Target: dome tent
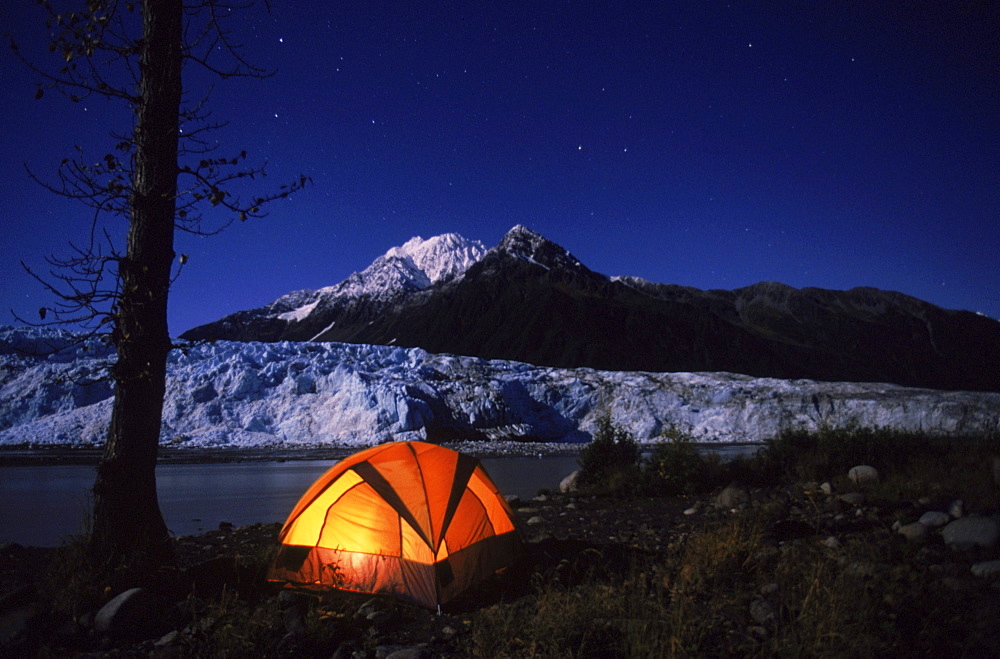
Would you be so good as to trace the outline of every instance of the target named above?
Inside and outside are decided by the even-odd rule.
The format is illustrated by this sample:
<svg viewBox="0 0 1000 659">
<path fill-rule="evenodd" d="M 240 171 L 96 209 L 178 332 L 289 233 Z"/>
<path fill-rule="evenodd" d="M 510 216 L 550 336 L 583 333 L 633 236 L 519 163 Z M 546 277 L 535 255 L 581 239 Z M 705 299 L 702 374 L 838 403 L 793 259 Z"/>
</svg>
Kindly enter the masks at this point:
<svg viewBox="0 0 1000 659">
<path fill-rule="evenodd" d="M 329 588 L 389 594 L 433 608 L 451 600 L 477 582 L 511 565 L 521 544 L 511 509 L 477 458 L 425 442 L 396 442 L 365 449 L 337 463 L 317 480 L 300 499 L 285 522 L 279 536 L 280 546 L 268 579 L 294 586 Z"/>
</svg>

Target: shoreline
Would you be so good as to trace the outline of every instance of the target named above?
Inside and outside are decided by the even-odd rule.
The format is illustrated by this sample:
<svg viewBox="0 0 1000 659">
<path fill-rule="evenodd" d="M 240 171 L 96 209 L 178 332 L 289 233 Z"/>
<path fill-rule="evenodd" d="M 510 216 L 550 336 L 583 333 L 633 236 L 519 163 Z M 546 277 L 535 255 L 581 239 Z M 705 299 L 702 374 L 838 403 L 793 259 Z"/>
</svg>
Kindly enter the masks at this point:
<svg viewBox="0 0 1000 659">
<path fill-rule="evenodd" d="M 157 464 L 202 464 L 248 462 L 272 462 L 330 460 L 340 459 L 368 447 L 360 446 L 328 446 L 293 448 L 283 447 L 252 447 L 176 448 L 160 446 Z M 0 467 L 78 465 L 97 465 L 104 450 L 100 447 L 42 446 L 20 447 L 0 447 Z M 520 457 L 553 457 L 577 455 L 586 444 L 503 441 L 442 442 L 442 446 L 479 458 Z M 728 443 L 706 442 L 695 445 L 708 448 L 743 447 L 758 447 L 762 444 L 739 442 Z M 639 445 L 643 453 L 651 450 L 653 445 Z"/>
</svg>

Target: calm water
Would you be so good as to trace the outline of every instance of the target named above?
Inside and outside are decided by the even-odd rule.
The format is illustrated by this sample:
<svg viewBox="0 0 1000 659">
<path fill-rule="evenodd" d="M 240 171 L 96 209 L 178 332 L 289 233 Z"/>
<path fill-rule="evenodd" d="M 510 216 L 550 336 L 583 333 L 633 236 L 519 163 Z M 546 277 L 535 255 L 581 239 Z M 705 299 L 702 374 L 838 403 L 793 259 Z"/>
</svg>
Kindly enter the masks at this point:
<svg viewBox="0 0 1000 659">
<path fill-rule="evenodd" d="M 168 527 L 175 535 L 190 535 L 218 528 L 220 522 L 230 522 L 238 526 L 259 522 L 283 522 L 304 491 L 336 461 L 332 460 L 304 460 L 300 461 L 193 464 L 162 464 L 157 467 L 157 481 L 160 506 Z M 28 466 L 0 467 L 0 543 L 11 542 L 36 546 L 55 546 L 66 536 L 81 532 L 89 505 L 89 490 L 93 485 L 96 469 L 92 466 L 64 465 Z M 503 492 L 529 498 L 542 488 L 557 488 L 560 480 L 576 468 L 576 457 L 517 458 L 483 459 L 483 463 Z"/>
<path fill-rule="evenodd" d="M 336 461 L 332 460 L 300 460 L 280 462 L 250 462 L 195 464 L 161 464 L 156 468 L 160 506 L 168 527 L 176 535 L 191 535 L 218 528 L 219 522 L 230 522 L 237 526 L 259 522 L 282 522 L 304 491 Z M 95 475 L 94 466 L 63 465 L 29 466 L 0 467 L 0 543 L 11 542 L 36 546 L 56 546 L 67 536 L 81 532 Z M 540 458 L 524 457 L 484 458 L 482 462 L 502 492 L 530 499 L 542 488 L 556 489 L 561 479 L 577 468 L 577 456 L 548 456 Z M 746 453 L 751 447 L 711 447 L 727 457 Z"/>
</svg>

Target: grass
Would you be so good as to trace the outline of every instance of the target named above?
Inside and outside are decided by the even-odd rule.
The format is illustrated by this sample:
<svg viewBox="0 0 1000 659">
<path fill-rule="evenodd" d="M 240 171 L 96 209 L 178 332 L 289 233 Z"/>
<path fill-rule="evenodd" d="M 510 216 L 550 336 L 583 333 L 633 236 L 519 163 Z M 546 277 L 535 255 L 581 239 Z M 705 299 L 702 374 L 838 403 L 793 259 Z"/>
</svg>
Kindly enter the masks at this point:
<svg viewBox="0 0 1000 659">
<path fill-rule="evenodd" d="M 765 530 L 784 517 L 784 507 L 763 505 L 750 508 L 680 538 L 661 555 L 633 565 L 623 576 L 593 574 L 576 584 L 540 579 L 532 595 L 511 605 L 496 605 L 480 611 L 475 619 L 472 650 L 477 656 L 666 657 L 713 656 L 803 656 L 836 657 L 943 653 L 993 655 L 1000 650 L 1000 636 L 989 623 L 1000 611 L 995 590 L 983 583 L 941 579 L 942 570 L 955 569 L 948 554 L 938 563 L 927 546 L 905 543 L 884 524 L 829 545 L 815 538 L 779 543 L 767 542 Z M 692 489 L 716 487 L 733 476 L 762 485 L 813 482 L 800 490 L 802 507 L 816 506 L 809 489 L 818 481 L 833 480 L 845 487 L 848 468 L 861 463 L 877 467 L 884 478 L 866 494 L 890 507 L 925 497 L 938 501 L 961 497 L 968 508 L 980 513 L 998 512 L 998 486 L 993 477 L 994 457 L 1000 455 L 998 438 L 936 438 L 890 431 L 854 428 L 782 435 L 767 443 L 756 458 L 727 467 L 716 463 L 697 465 L 684 439 L 673 435 L 642 470 L 644 489 L 676 490 L 679 482 Z M 609 492 L 619 496 L 640 494 L 634 488 Z M 629 464 L 620 470 L 634 478 L 638 466 Z M 605 473 L 605 485 L 617 481 Z"/>
</svg>

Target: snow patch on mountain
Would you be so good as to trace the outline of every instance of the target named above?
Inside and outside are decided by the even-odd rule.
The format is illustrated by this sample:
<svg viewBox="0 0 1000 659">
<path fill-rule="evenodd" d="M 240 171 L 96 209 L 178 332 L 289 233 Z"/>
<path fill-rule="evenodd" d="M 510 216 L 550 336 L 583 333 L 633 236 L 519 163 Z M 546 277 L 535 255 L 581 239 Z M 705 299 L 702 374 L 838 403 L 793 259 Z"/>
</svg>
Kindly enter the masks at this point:
<svg viewBox="0 0 1000 659">
<path fill-rule="evenodd" d="M 410 264 L 418 271 L 424 275 L 430 284 L 460 275 L 479 260 L 488 249 L 479 241 L 469 240 L 455 233 L 447 233 L 424 240 L 421 236 L 412 238 L 401 246 L 392 248 L 385 253 L 385 258 L 399 258 Z"/>
<path fill-rule="evenodd" d="M 391 248 L 362 271 L 353 273 L 340 283 L 313 291 L 297 292 L 295 299 L 281 298 L 268 307 L 271 312 L 282 310 L 276 317 L 286 321 L 302 321 L 326 300 L 367 297 L 383 300 L 424 289 L 440 281 L 461 275 L 488 251 L 481 242 L 467 239 L 453 232 L 425 239 L 415 236 L 401 246 Z M 293 301 L 298 304 L 290 306 Z"/>
<path fill-rule="evenodd" d="M 721 373 L 653 373 L 544 368 L 523 363 L 434 354 L 418 349 L 333 343 L 241 343 L 220 341 L 171 351 L 160 444 L 193 447 L 259 447 L 360 446 L 391 440 L 440 436 L 496 439 L 523 438 L 555 442 L 588 441 L 598 418 L 606 412 L 644 443 L 653 440 L 670 425 L 703 441 L 759 442 L 784 430 L 855 425 L 949 434 L 1000 432 L 1000 394 L 909 389 L 892 385 L 780 380 Z M 103 442 L 110 418 L 113 389 L 105 375 L 114 355 L 106 344 L 96 340 L 73 346 L 67 336 L 26 328 L 1 328 L 0 333 L 0 445 L 89 445 Z M 61 347 L 50 355 L 28 354 Z"/>
</svg>

